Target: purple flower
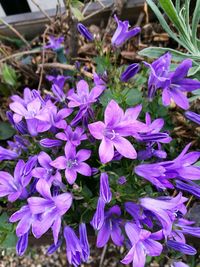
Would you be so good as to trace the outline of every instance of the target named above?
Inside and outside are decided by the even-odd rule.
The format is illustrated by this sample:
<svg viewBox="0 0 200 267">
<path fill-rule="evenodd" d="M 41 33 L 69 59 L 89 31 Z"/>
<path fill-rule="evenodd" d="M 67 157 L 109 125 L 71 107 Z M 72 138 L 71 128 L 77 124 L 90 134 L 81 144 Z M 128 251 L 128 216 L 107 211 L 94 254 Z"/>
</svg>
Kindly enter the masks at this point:
<svg viewBox="0 0 200 267">
<path fill-rule="evenodd" d="M 5 160 L 14 160 L 19 157 L 20 153 L 16 152 L 17 151 L 12 151 L 12 150 L 4 148 L 1 146 L 0 147 L 0 161 Z"/>
<path fill-rule="evenodd" d="M 95 71 L 93 74 L 93 79 L 96 86 L 102 86 L 103 88 L 104 89 L 105 89 L 107 84 L 108 78 L 107 72 L 106 71 L 102 74 L 97 74 Z"/>
<path fill-rule="evenodd" d="M 161 253 L 163 248 L 161 244 L 158 242 L 154 240 L 153 236 L 149 231 L 141 229 L 136 225 L 132 223 L 126 223 L 125 228 L 126 233 L 131 243 L 131 248 L 128 253 L 125 257 L 121 262 L 124 264 L 128 264 L 132 262 L 134 267 L 144 267 L 145 265 L 146 259 L 146 255 L 153 256 L 159 256 Z"/>
<path fill-rule="evenodd" d="M 115 245 L 120 246 L 123 244 L 124 238 L 124 237 L 121 230 L 120 225 L 121 220 L 119 218 L 121 215 L 121 211 L 119 206 L 117 205 L 115 205 L 106 212 L 105 213 L 104 221 L 103 224 L 98 233 L 97 240 L 97 247 L 104 247 L 107 242 L 108 243 L 110 236 Z"/>
<path fill-rule="evenodd" d="M 61 37 L 56 38 L 53 36 L 49 36 L 49 43 L 43 47 L 47 49 L 57 50 L 61 48 L 61 44 L 63 43 L 64 39 L 65 38 L 61 36 Z"/>
<path fill-rule="evenodd" d="M 77 28 L 80 34 L 84 37 L 89 41 L 93 41 L 94 39 L 93 35 L 92 34 L 82 23 L 78 23 L 77 26 Z"/>
<path fill-rule="evenodd" d="M 187 183 L 180 180 L 176 180 L 176 188 L 177 188 L 184 191 L 188 192 L 197 197 L 200 198 L 200 186 L 197 184 L 190 181 L 187 182 Z"/>
<path fill-rule="evenodd" d="M 57 251 L 60 246 L 61 246 L 62 242 L 62 241 L 60 238 L 56 244 L 52 244 L 48 249 L 47 251 L 47 255 L 51 255 L 52 254 L 56 251 Z"/>
<path fill-rule="evenodd" d="M 129 78 L 130 79 L 137 74 L 140 69 L 140 65 L 136 63 L 132 63 L 134 64 L 129 65 L 126 69 L 121 75 L 120 80 L 123 82 L 128 82 Z"/>
<path fill-rule="evenodd" d="M 13 117 L 13 113 L 11 111 L 7 111 L 6 114 L 9 121 L 16 130 L 21 134 L 27 134 L 28 132 L 28 130 L 25 122 L 23 121 L 21 121 L 17 123 L 16 124 Z"/>
<path fill-rule="evenodd" d="M 150 64 L 146 62 L 144 62 L 145 66 L 149 67 L 151 71 L 149 76 L 148 83 L 148 97 L 150 101 L 154 98 L 156 91 L 160 88 L 164 88 L 170 84 L 170 79 L 168 78 L 168 74 L 170 69 L 171 55 L 170 53 L 167 53 L 165 54 Z"/>
<path fill-rule="evenodd" d="M 197 227 L 193 226 L 194 222 L 193 221 L 189 221 L 185 219 L 181 218 L 176 222 L 175 221 L 174 228 L 173 226 L 174 232 L 178 235 L 172 235 L 175 240 L 176 238 L 176 241 L 181 241 L 185 243 L 185 239 L 183 235 L 183 238 L 178 238 L 177 240 L 176 236 L 182 237 L 181 236 L 182 234 L 191 235 L 196 237 L 200 237 L 200 227 Z"/>
<path fill-rule="evenodd" d="M 48 75 L 46 77 L 49 81 L 53 83 L 51 89 L 55 96 L 55 99 L 59 101 L 60 102 L 65 102 L 66 98 L 66 95 L 64 91 L 63 92 L 64 85 L 66 80 L 70 78 L 71 77 L 66 77 L 62 75 L 57 75 L 56 77 Z"/>
<path fill-rule="evenodd" d="M 46 153 L 42 151 L 38 156 L 38 161 L 40 165 L 40 167 L 36 167 L 36 168 L 32 170 L 32 176 L 40 179 L 44 179 L 51 185 L 54 181 L 61 182 L 61 176 L 59 172 L 60 171 L 57 171 L 50 165 L 52 161 L 51 157 Z"/>
<path fill-rule="evenodd" d="M 19 238 L 20 237 L 24 235 L 29 232 L 30 229 L 33 223 L 37 216 L 32 214 L 28 205 L 26 205 L 19 208 L 21 209 L 17 211 L 13 214 L 12 215 L 9 220 L 11 223 L 19 221 L 19 222 L 16 228 L 16 234 Z"/>
<path fill-rule="evenodd" d="M 69 184 L 73 184 L 75 181 L 77 177 L 77 173 L 79 173 L 85 176 L 91 176 L 91 170 L 90 166 L 87 163 L 83 162 L 89 158 L 91 154 L 90 150 L 83 149 L 76 152 L 76 148 L 73 146 L 66 144 L 65 147 L 65 156 L 61 156 L 57 158 L 52 162 L 49 164 L 52 166 L 56 168 L 56 169 L 65 170 L 65 175 L 67 180 Z"/>
<path fill-rule="evenodd" d="M 149 113 L 146 113 L 145 120 L 148 130 L 146 133 L 139 133 L 139 137 L 138 140 L 144 142 L 149 142 L 164 143 L 168 143 L 173 139 L 166 133 L 160 133 L 160 132 L 164 125 L 164 120 L 160 118 L 153 121 L 151 121 L 151 118 Z"/>
<path fill-rule="evenodd" d="M 16 251 L 19 256 L 22 256 L 25 252 L 27 248 L 28 244 L 28 237 L 29 233 L 28 232 L 23 235 L 19 237 L 18 236 L 18 240 L 16 246 Z"/>
<path fill-rule="evenodd" d="M 148 87 L 149 91 L 148 93 L 150 100 L 154 97 L 156 90 L 160 88 L 162 89 L 162 97 L 163 105 L 169 106 L 172 98 L 176 104 L 180 107 L 184 109 L 189 109 L 189 103 L 185 93 L 195 90 L 200 88 L 200 82 L 189 78 L 185 78 L 187 75 L 189 70 L 192 66 L 192 60 L 189 59 L 183 60 L 174 72 L 170 72 L 171 57 L 170 53 L 166 53 L 166 54 L 162 56 L 151 64 L 145 63 L 146 66 L 150 67 L 151 71 L 148 83 Z"/>
<path fill-rule="evenodd" d="M 83 259 L 83 252 L 81 243 L 74 231 L 71 227 L 67 226 L 65 226 L 64 231 L 64 236 L 66 243 L 66 251 L 68 262 L 74 266 L 75 267 L 79 266 L 81 263 Z"/>
<path fill-rule="evenodd" d="M 187 200 L 187 198 L 183 197 L 181 192 L 175 197 L 164 197 L 155 199 L 147 197 L 145 198 L 141 198 L 140 201 L 140 205 L 145 209 L 152 212 L 154 215 L 160 222 L 163 228 L 163 232 L 165 236 L 169 235 L 171 232 L 173 223 L 177 217 L 179 213 L 183 215 L 187 212 L 186 208 L 184 204 Z"/>
<path fill-rule="evenodd" d="M 176 104 L 180 107 L 184 109 L 188 109 L 189 107 L 189 102 L 185 94 L 186 92 L 190 92 L 200 88 L 200 82 L 189 78 L 185 78 L 185 76 L 187 76 L 189 70 L 192 66 L 192 60 L 188 59 L 182 61 L 175 71 L 170 73 L 169 76 L 171 81 L 169 86 L 167 86 L 163 88 L 162 99 L 164 105 L 167 106 L 170 104 L 171 99 L 173 99 Z"/>
<path fill-rule="evenodd" d="M 63 133 L 58 133 L 56 134 L 56 138 L 60 139 L 64 141 L 66 141 L 70 143 L 75 146 L 78 146 L 82 143 L 80 142 L 87 139 L 87 138 L 86 134 L 85 134 L 83 129 L 80 127 L 76 127 L 74 131 L 72 129 L 70 126 L 67 126 Z"/>
<path fill-rule="evenodd" d="M 52 228 L 54 240 L 54 244 L 57 244 L 60 230 L 61 226 L 61 219 L 64 214 L 68 211 L 72 204 L 72 195 L 69 193 L 63 193 L 59 195 L 52 196 L 49 185 L 44 179 L 40 179 L 37 183 L 36 188 L 42 197 L 32 197 L 28 198 L 28 202 L 32 215 L 39 215 L 39 218 L 33 221 L 32 228 L 33 233 L 36 238 L 39 238 L 51 228 Z"/>
<path fill-rule="evenodd" d="M 96 212 L 95 213 L 91 222 L 91 224 L 95 230 L 100 230 L 104 222 L 104 220 L 105 214 L 104 216 L 105 201 L 101 198 L 99 198 L 97 204 Z"/>
<path fill-rule="evenodd" d="M 134 170 L 136 174 L 144 178 L 149 181 L 157 187 L 163 189 L 170 188 L 174 188 L 173 184 L 171 184 L 169 180 L 171 177 L 168 178 L 165 174 L 166 173 L 166 169 L 160 164 L 159 163 L 156 163 L 152 164 L 142 164 L 138 166 L 135 167 Z"/>
<path fill-rule="evenodd" d="M 37 119 L 38 119 L 43 122 L 46 123 L 45 130 L 45 131 L 50 129 L 50 130 L 54 131 L 55 128 L 60 129 L 65 129 L 67 125 L 66 121 L 64 119 L 69 116 L 72 112 L 72 109 L 64 108 L 58 111 L 56 106 L 49 101 L 48 101 L 44 108 L 41 110 L 40 114 L 37 115 Z M 43 127 L 43 125 L 42 123 L 42 125 L 38 127 L 38 131 L 42 131 L 44 130 L 39 128 Z"/>
<path fill-rule="evenodd" d="M 87 125 L 92 136 L 96 139 L 102 140 L 99 149 L 99 153 L 100 159 L 102 163 L 106 163 L 112 160 L 114 156 L 114 146 L 118 152 L 122 155 L 127 158 L 134 159 L 137 157 L 137 153 L 131 143 L 127 139 L 123 138 L 134 134 L 134 132 L 140 131 L 142 128 L 141 123 L 140 123 L 132 117 L 130 121 L 131 109 L 128 109 L 125 114 L 118 104 L 112 99 L 107 106 L 104 113 L 105 123 L 100 121 Z"/>
<path fill-rule="evenodd" d="M 190 120 L 198 124 L 200 124 L 200 115 L 196 113 L 190 111 L 186 111 L 188 112 L 185 112 L 185 117 Z"/>
<path fill-rule="evenodd" d="M 46 138 L 43 139 L 39 141 L 41 142 L 39 142 L 41 146 L 46 148 L 59 147 L 62 145 L 62 141 L 54 139 Z"/>
<path fill-rule="evenodd" d="M 190 266 L 182 262 L 172 262 L 174 263 L 170 266 L 173 267 L 188 267 Z"/>
<path fill-rule="evenodd" d="M 79 226 L 79 233 L 80 241 L 82 249 L 82 258 L 84 262 L 88 262 L 87 261 L 90 255 L 90 249 L 87 236 L 87 232 L 85 223 L 81 223 Z"/>
<path fill-rule="evenodd" d="M 123 45 L 127 40 L 133 37 L 138 34 L 141 30 L 140 27 L 136 27 L 130 30 L 129 29 L 129 22 L 127 21 L 123 21 L 123 22 L 118 19 L 116 15 L 114 15 L 114 18 L 117 23 L 117 28 L 113 36 L 111 41 L 113 46 L 115 47 L 119 47 Z"/>
<path fill-rule="evenodd" d="M 118 178 L 118 184 L 122 185 L 126 183 L 127 181 L 126 177 L 124 176 L 122 176 Z"/>
<path fill-rule="evenodd" d="M 179 178 L 193 180 L 199 180 L 200 174 L 200 169 L 196 166 L 191 165 L 196 162 L 200 156 L 200 152 L 191 152 L 187 153 L 188 150 L 191 144 L 188 144 L 181 153 L 178 157 L 171 161 L 164 161 L 159 163 L 149 164 L 143 164 L 135 167 L 135 171 L 138 175 L 143 177 L 148 180 L 156 186 L 163 189 L 167 187 L 169 188 L 173 188 L 173 185 L 167 180 L 174 178 Z"/>
<path fill-rule="evenodd" d="M 37 115 L 38 117 L 41 113 L 41 106 L 42 106 L 41 102 L 39 98 L 35 98 L 33 101 L 28 103 L 26 108 L 19 102 L 14 102 L 10 104 L 10 109 L 15 112 L 14 117 L 14 121 L 17 123 L 21 121 L 23 117 L 26 119 L 28 129 L 31 135 L 35 136 L 38 132 L 37 127 L 38 129 L 38 124 Z"/>
<path fill-rule="evenodd" d="M 167 242 L 167 246 L 172 249 L 176 251 L 179 251 L 184 254 L 189 255 L 195 255 L 197 253 L 196 249 L 189 245 L 179 242 L 172 240 L 168 240 Z"/>
<path fill-rule="evenodd" d="M 109 182 L 107 173 L 101 173 L 100 180 L 100 198 L 101 198 L 106 202 L 104 203 L 109 203 L 112 199 L 112 194 L 109 186 Z"/>
<path fill-rule="evenodd" d="M 96 102 L 98 98 L 102 93 L 104 90 L 105 89 L 101 87 L 103 86 L 96 86 L 90 91 L 89 92 L 89 87 L 87 82 L 83 80 L 82 80 L 78 82 L 76 88 L 77 86 L 77 93 L 76 93 L 73 91 L 71 91 L 67 98 L 69 100 L 68 107 L 71 108 L 78 107 L 82 108 L 86 108 L 90 106 L 91 104 Z"/>
<path fill-rule="evenodd" d="M 8 201 L 13 202 L 15 201 L 19 198 L 26 198 L 28 195 L 26 188 L 26 186 L 30 183 L 31 177 L 32 179 L 31 171 L 35 163 L 36 163 L 37 157 L 32 157 L 26 164 L 23 160 L 19 160 L 17 164 L 16 165 L 14 172 L 14 176 L 10 175 L 9 173 L 4 171 L 0 171 L 0 197 L 8 196 Z"/>
</svg>

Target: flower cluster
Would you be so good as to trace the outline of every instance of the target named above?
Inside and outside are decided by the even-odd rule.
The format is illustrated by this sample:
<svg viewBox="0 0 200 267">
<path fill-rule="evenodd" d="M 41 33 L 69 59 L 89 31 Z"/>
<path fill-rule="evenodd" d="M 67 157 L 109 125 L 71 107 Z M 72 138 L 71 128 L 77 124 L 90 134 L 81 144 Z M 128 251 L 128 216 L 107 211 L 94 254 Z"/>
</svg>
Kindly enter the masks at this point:
<svg viewBox="0 0 200 267">
<path fill-rule="evenodd" d="M 23 97 L 16 95 L 11 96 L 10 110 L 7 114 L 10 122 L 17 131 L 13 141 L 8 143 L 8 148 L 0 147 L 0 161 L 6 160 L 16 166 L 12 172 L 8 166 L 0 173 L 0 197 L 7 197 L 17 210 L 9 219 L 11 223 L 17 222 L 16 233 L 18 240 L 16 248 L 19 255 L 23 255 L 28 245 L 28 237 L 32 233 L 35 238 L 39 238 L 49 230 L 52 231 L 54 243 L 48 248 L 48 254 L 54 253 L 65 239 L 68 262 L 75 267 L 88 260 L 90 253 L 86 227 L 90 224 L 97 233 L 96 247 L 103 247 L 111 239 L 116 246 L 125 246 L 128 252 L 121 261 L 124 265 L 133 262 L 133 267 L 144 267 L 147 256 L 160 256 L 163 250 L 168 251 L 174 250 L 193 256 L 197 250 L 185 242 L 184 234 L 200 237 L 200 227 L 193 226 L 194 222 L 187 220 L 187 204 L 188 198 L 183 196 L 184 191 L 200 198 L 200 187 L 194 182 L 200 179 L 200 168 L 195 165 L 200 156 L 200 152 L 188 152 L 191 144 L 187 145 L 175 159 L 171 159 L 165 149 L 172 139 L 164 127 L 164 119 L 158 118 L 148 112 L 144 112 L 141 104 L 131 107 L 126 106 L 123 102 L 119 104 L 116 100 L 110 98 L 105 108 L 101 103 L 101 98 L 106 93 L 108 84 L 95 73 L 92 86 L 85 80 L 81 78 L 67 94 L 64 90 L 64 85 L 68 78 L 64 76 L 48 76 L 47 79 L 52 83 L 51 92 L 43 94 L 37 90 L 25 88 Z M 191 60 L 184 60 L 174 72 L 170 72 L 170 63 L 171 55 L 168 53 L 150 64 L 144 63 L 151 69 L 148 83 L 150 100 L 152 100 L 157 90 L 162 90 L 163 105 L 168 105 L 172 99 L 183 109 L 188 108 L 188 100 L 184 93 L 200 88 L 200 82 L 185 77 L 191 65 Z M 139 27 L 128 31 L 129 23 L 120 21 L 115 17 L 118 27 L 112 38 L 112 45 L 119 48 L 125 41 L 139 32 Z M 124 86 L 140 69 L 139 64 L 132 64 L 122 73 L 119 79 Z M 78 29 L 89 41 L 93 41 L 93 35 L 80 23 Z M 185 117 L 199 123 L 198 115 L 188 112 Z M 145 189 L 145 185 L 151 185 L 153 193 L 149 195 Z M 187 266 L 180 262 L 174 262 L 172 266 Z M 60 43 L 64 39 L 59 39 L 54 46 Z M 49 47 L 56 42 L 53 38 Z M 80 235 L 76 234 L 77 227 Z"/>
</svg>

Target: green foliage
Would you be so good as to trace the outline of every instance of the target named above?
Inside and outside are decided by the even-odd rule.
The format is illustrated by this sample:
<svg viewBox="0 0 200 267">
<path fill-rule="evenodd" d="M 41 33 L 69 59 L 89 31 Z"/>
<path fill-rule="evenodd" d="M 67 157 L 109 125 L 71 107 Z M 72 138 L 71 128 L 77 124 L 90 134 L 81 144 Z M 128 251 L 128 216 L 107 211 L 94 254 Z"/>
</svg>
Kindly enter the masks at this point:
<svg viewBox="0 0 200 267">
<path fill-rule="evenodd" d="M 2 68 L 2 74 L 1 72 L 2 77 L 2 81 L 6 84 L 7 84 L 15 88 L 18 86 L 18 77 L 15 70 L 10 66 L 6 64 L 4 64 Z"/>
<path fill-rule="evenodd" d="M 77 0 L 71 0 L 70 4 L 70 8 L 72 13 L 76 18 L 79 22 L 80 21 L 84 19 L 84 15 L 83 17 L 81 10 L 80 9 L 84 6 L 83 3 Z"/>
<path fill-rule="evenodd" d="M 200 58 L 200 41 L 197 35 L 197 29 L 199 21 L 200 5 L 200 0 L 196 0 L 196 6 L 193 14 L 190 14 L 190 0 L 185 0 L 181 7 L 179 0 L 176 0 L 176 4 L 174 7 L 172 0 L 157 0 L 161 8 L 167 16 L 170 21 L 174 26 L 177 32 L 171 30 L 169 24 L 166 20 L 164 16 L 153 0 L 147 0 L 148 4 L 157 17 L 164 30 L 168 33 L 171 38 L 175 40 L 178 44 L 185 48 L 189 52 L 184 53 L 168 48 L 156 48 L 150 47 L 140 51 L 139 55 L 147 56 L 151 58 L 155 58 L 163 54 L 168 50 L 172 55 L 174 61 L 181 61 L 186 58 L 192 58 L 194 65 L 191 75 L 196 75 L 200 70 L 199 66 Z M 191 27 L 189 21 L 190 15 L 192 15 L 192 23 Z"/>
<path fill-rule="evenodd" d="M 0 247 L 3 248 L 11 248 L 15 246 L 16 244 L 16 236 L 14 230 L 14 225 L 10 223 L 9 222 L 9 218 L 7 214 L 6 213 L 2 213 L 0 217 Z"/>
<path fill-rule="evenodd" d="M 9 123 L 5 122 L 0 122 L 0 140 L 6 140 L 10 138 L 14 135 L 15 131 L 11 126 Z"/>
</svg>

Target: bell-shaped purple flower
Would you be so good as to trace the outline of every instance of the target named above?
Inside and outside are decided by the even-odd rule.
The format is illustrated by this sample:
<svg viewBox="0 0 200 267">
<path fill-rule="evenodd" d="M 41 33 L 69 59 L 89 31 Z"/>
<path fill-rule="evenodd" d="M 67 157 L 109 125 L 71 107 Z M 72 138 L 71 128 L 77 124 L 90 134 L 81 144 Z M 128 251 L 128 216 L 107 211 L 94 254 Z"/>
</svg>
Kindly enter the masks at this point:
<svg viewBox="0 0 200 267">
<path fill-rule="evenodd" d="M 180 180 L 176 180 L 176 188 L 177 188 L 184 191 L 188 192 L 193 195 L 199 198 L 200 198 L 200 187 L 199 185 L 195 183 L 190 181 L 186 182 L 184 182 Z"/>
<path fill-rule="evenodd" d="M 41 142 L 39 142 L 41 146 L 46 148 L 59 147 L 62 145 L 62 141 L 54 139 L 46 138 L 43 139 L 39 141 Z"/>
<path fill-rule="evenodd" d="M 153 256 L 159 256 L 161 253 L 163 248 L 161 244 L 157 241 L 153 240 L 158 238 L 154 238 L 153 234 L 147 230 L 141 229 L 135 224 L 133 223 L 126 223 L 125 228 L 126 233 L 129 239 L 131 244 L 131 248 L 128 253 L 125 257 L 121 262 L 124 264 L 128 264 L 132 262 L 134 267 L 144 267 L 145 265 L 146 259 L 146 255 Z"/>
<path fill-rule="evenodd" d="M 174 240 L 168 240 L 167 242 L 167 246 L 172 249 L 176 251 L 178 251 L 184 254 L 189 255 L 195 255 L 197 253 L 196 249 L 191 246 L 184 243 L 178 242 Z"/>
<path fill-rule="evenodd" d="M 94 39 L 93 35 L 92 34 L 82 23 L 78 23 L 77 26 L 77 28 L 80 34 L 84 37 L 89 41 L 93 41 Z"/>
<path fill-rule="evenodd" d="M 79 266 L 81 264 L 82 260 L 82 249 L 80 241 L 72 228 L 68 226 L 65 226 L 64 231 L 64 236 L 66 243 L 66 253 L 68 261 L 71 264 L 75 267 Z"/>
<path fill-rule="evenodd" d="M 48 44 L 43 47 L 47 49 L 57 50 L 61 48 L 61 44 L 63 43 L 64 39 L 65 38 L 61 36 L 61 37 L 56 38 L 53 36 L 49 36 L 49 40 Z"/>
<path fill-rule="evenodd" d="M 164 197 L 155 199 L 147 197 L 143 198 L 140 199 L 140 203 L 143 208 L 149 211 L 151 211 L 161 224 L 163 228 L 163 232 L 165 236 L 169 235 L 171 233 L 172 229 L 173 222 L 176 220 L 177 216 L 180 213 L 182 215 L 186 214 L 187 210 L 184 204 L 187 200 L 187 198 L 183 197 L 181 192 L 175 197 Z"/>
<path fill-rule="evenodd" d="M 90 250 L 87 234 L 86 225 L 83 223 L 82 222 L 79 226 L 79 233 L 80 241 L 82 249 L 82 258 L 84 262 L 88 262 L 87 261 L 90 255 Z"/>
<path fill-rule="evenodd" d="M 185 111 L 185 117 L 190 120 L 200 125 L 200 115 L 196 113 L 191 111 L 187 111 L 186 113 Z"/>
<path fill-rule="evenodd" d="M 25 252 L 27 248 L 28 244 L 28 238 L 29 232 L 26 233 L 18 238 L 18 240 L 16 246 L 16 251 L 19 256 L 22 256 Z"/>
<path fill-rule="evenodd" d="M 104 218 L 105 216 L 104 212 L 105 206 L 105 201 L 101 198 L 99 198 L 97 204 L 96 212 L 95 213 L 91 222 L 90 222 L 94 229 L 96 230 L 100 230 L 104 222 Z"/>
<path fill-rule="evenodd" d="M 100 197 L 106 202 L 104 203 L 108 203 L 110 202 L 112 198 L 112 194 L 110 189 L 108 177 L 107 173 L 101 173 L 100 180 Z"/>
<path fill-rule="evenodd" d="M 68 211 L 72 204 L 72 195 L 69 193 L 63 193 L 59 195 L 52 196 L 49 185 L 44 179 L 40 179 L 37 183 L 36 188 L 42 197 L 32 197 L 28 198 L 28 203 L 32 214 L 39 215 L 40 219 L 33 221 L 32 227 L 32 231 L 35 237 L 39 238 L 51 228 L 52 228 L 54 240 L 54 244 L 57 244 L 60 230 L 61 228 L 61 219 L 64 214 Z"/>
<path fill-rule="evenodd" d="M 111 41 L 113 46 L 115 47 L 119 47 L 123 45 L 127 40 L 133 37 L 138 34 L 141 30 L 140 27 L 136 27 L 132 29 L 129 30 L 129 22 L 127 21 L 123 21 L 123 22 L 117 18 L 116 14 L 114 17 L 116 22 L 117 22 L 117 28 L 113 36 Z"/>
<path fill-rule="evenodd" d="M 138 72 L 140 69 L 140 65 L 136 63 L 132 63 L 134 64 L 129 65 L 121 75 L 120 80 L 123 82 L 128 82 L 128 80 L 135 76 Z"/>
<path fill-rule="evenodd" d="M 104 222 L 98 233 L 97 240 L 97 247 L 104 247 L 107 242 L 108 242 L 110 237 L 115 245 L 120 246 L 123 244 L 124 238 L 120 227 L 121 219 L 120 220 L 121 212 L 120 207 L 117 205 L 115 205 L 106 212 L 105 213 L 105 217 Z"/>
<path fill-rule="evenodd" d="M 47 255 L 51 255 L 52 254 L 56 251 L 57 251 L 60 246 L 61 246 L 62 242 L 62 241 L 60 238 L 56 244 L 52 244 L 48 249 L 47 251 Z"/>
</svg>

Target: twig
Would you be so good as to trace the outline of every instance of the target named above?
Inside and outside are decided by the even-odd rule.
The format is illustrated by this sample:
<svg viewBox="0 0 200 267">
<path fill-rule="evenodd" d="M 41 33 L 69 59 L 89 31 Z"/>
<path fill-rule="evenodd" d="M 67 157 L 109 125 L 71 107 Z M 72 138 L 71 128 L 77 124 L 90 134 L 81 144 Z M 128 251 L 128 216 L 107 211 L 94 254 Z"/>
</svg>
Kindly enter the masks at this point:
<svg viewBox="0 0 200 267">
<path fill-rule="evenodd" d="M 13 54 L 5 57 L 1 59 L 0 58 L 0 63 L 1 63 L 10 59 L 17 57 L 21 57 L 25 55 L 33 54 L 37 53 L 41 53 L 41 50 L 33 50 L 29 51 L 24 51 Z"/>
<path fill-rule="evenodd" d="M 75 66 L 67 64 L 64 64 L 56 62 L 54 63 L 45 63 L 43 64 L 43 68 L 56 68 L 66 70 L 76 71 L 77 70 Z M 81 69 L 80 72 L 85 76 L 91 79 L 93 79 L 93 74 L 84 70 L 85 69 Z M 42 66 L 42 64 L 39 64 L 40 69 Z"/>
<path fill-rule="evenodd" d="M 190 204 L 193 199 L 193 194 L 188 201 L 186 205 L 186 208 L 188 208 Z"/>
<path fill-rule="evenodd" d="M 1 18 L 0 21 L 1 22 L 5 25 L 19 37 L 27 46 L 27 47 L 31 48 L 31 47 L 27 40 L 16 30 L 13 26 L 9 24 L 4 20 Z"/>
<path fill-rule="evenodd" d="M 103 249 L 101 256 L 99 267 L 103 267 L 103 264 L 106 252 L 108 245 L 106 244 Z"/>
<path fill-rule="evenodd" d="M 42 61 L 41 70 L 39 82 L 38 86 L 38 90 L 40 90 L 42 82 L 43 75 L 44 69 L 43 67 L 45 59 L 45 47 L 44 49 L 45 43 L 45 38 L 47 33 L 49 29 L 49 26 L 47 26 L 43 34 L 43 44 L 42 57 Z"/>
<path fill-rule="evenodd" d="M 43 10 L 37 2 L 34 1 L 36 0 L 31 0 L 34 5 L 37 6 L 37 7 L 49 20 L 50 21 L 52 22 L 52 19 L 45 10 Z"/>
</svg>

